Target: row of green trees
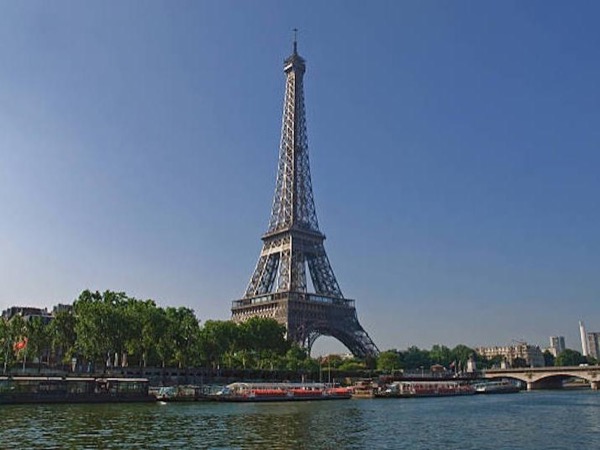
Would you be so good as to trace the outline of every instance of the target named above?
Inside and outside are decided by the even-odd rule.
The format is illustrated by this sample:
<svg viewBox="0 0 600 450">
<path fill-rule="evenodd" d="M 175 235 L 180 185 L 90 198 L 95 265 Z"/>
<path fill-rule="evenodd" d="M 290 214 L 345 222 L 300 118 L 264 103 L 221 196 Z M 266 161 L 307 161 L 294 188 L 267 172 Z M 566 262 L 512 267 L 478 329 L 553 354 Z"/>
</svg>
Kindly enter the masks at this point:
<svg viewBox="0 0 600 450">
<path fill-rule="evenodd" d="M 236 324 L 230 321 L 207 321 L 201 326 L 192 309 L 181 307 L 158 307 L 153 300 L 139 300 L 122 293 L 107 291 L 103 293 L 86 291 L 74 302 L 72 310 L 59 311 L 51 322 L 45 323 L 39 316 L 26 321 L 20 316 L 14 316 L 10 321 L 0 320 L 0 343 L 5 351 L 1 357 L 6 365 L 21 361 L 34 359 L 45 364 L 69 364 L 75 359 L 78 365 L 109 366 L 114 365 L 199 367 L 226 368 L 288 369 L 295 370 L 307 364 L 309 359 L 305 351 L 291 345 L 285 338 L 285 327 L 270 319 L 253 318 L 241 324 Z"/>
<path fill-rule="evenodd" d="M 545 360 L 547 366 L 577 366 L 581 364 L 597 365 L 598 361 L 594 358 L 590 356 L 583 356 L 580 352 L 570 349 L 566 349 L 555 357 L 548 351 L 544 352 L 544 356 Z"/>
<path fill-rule="evenodd" d="M 451 349 L 442 345 L 434 345 L 429 351 L 413 346 L 403 351 L 389 350 L 382 352 L 376 360 L 334 357 L 311 359 L 305 350 L 285 340 L 285 327 L 270 319 L 253 318 L 241 324 L 225 321 L 208 320 L 202 326 L 192 310 L 184 307 L 160 307 L 152 300 L 139 300 L 118 292 L 107 291 L 103 293 L 85 290 L 73 304 L 73 308 L 60 311 L 47 323 L 37 316 L 28 321 L 17 315 L 10 320 L 0 319 L 0 358 L 5 368 L 16 363 L 35 360 L 42 364 L 50 365 L 71 364 L 74 360 L 78 366 L 99 368 L 113 365 L 148 366 L 206 367 L 216 369 L 260 369 L 314 372 L 324 369 L 343 371 L 376 370 L 388 373 L 403 370 L 427 370 L 435 364 L 458 371 L 465 369 L 470 358 L 474 359 L 479 369 L 500 365 L 501 358 L 486 359 L 464 344 Z M 574 350 L 567 350 L 555 359 L 549 353 L 545 353 L 546 365 L 576 365 L 590 361 Z"/>
<path fill-rule="evenodd" d="M 503 357 L 499 356 L 488 358 L 476 353 L 476 351 L 464 345 L 458 345 L 451 349 L 442 345 L 434 345 L 430 351 L 413 346 L 404 351 L 390 350 L 381 353 L 377 361 L 377 368 L 382 371 L 391 372 L 395 370 L 406 370 L 427 369 L 436 364 L 458 371 L 465 369 L 470 358 L 474 360 L 478 369 L 487 369 L 500 366 Z M 548 350 L 543 353 L 546 366 L 576 366 L 583 363 L 592 364 L 599 363 L 594 358 L 584 356 L 575 350 L 567 349 L 555 357 Z M 521 358 L 516 358 L 511 363 L 512 367 L 528 367 L 527 362 Z"/>
<path fill-rule="evenodd" d="M 479 368 L 482 363 L 487 366 L 488 362 L 482 357 L 477 355 L 473 349 L 461 344 L 451 349 L 442 345 L 435 345 L 429 350 L 421 349 L 415 346 L 411 346 L 406 351 L 392 350 L 384 351 L 379 356 L 377 362 L 377 368 L 382 371 L 391 372 L 399 370 L 429 370 L 432 365 L 440 365 L 446 368 L 453 369 L 457 371 L 466 369 L 467 361 L 471 358 L 476 359 Z"/>
</svg>

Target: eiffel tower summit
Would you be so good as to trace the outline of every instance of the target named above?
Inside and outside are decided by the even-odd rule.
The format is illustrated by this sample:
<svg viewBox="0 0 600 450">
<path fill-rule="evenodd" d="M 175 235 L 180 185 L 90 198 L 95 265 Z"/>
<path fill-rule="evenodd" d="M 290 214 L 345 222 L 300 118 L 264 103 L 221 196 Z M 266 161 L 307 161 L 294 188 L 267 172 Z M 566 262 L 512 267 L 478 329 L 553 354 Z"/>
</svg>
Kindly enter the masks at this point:
<svg viewBox="0 0 600 450">
<path fill-rule="evenodd" d="M 354 301 L 343 296 L 324 248 L 325 235 L 319 230 L 312 189 L 309 161 L 303 88 L 303 78 L 306 68 L 305 60 L 297 53 L 297 42 L 294 37 L 293 52 L 284 62 L 286 82 L 281 138 L 276 186 L 268 229 L 262 238 L 263 246 L 258 261 L 243 298 L 232 302 L 232 321 L 242 322 L 252 317 L 273 318 L 286 326 L 288 339 L 297 343 L 310 351 L 315 340 L 320 336 L 332 336 L 341 342 L 357 357 L 375 356 L 378 352 L 377 347 L 359 323 Z M 308 283 L 307 271 L 313 288 Z"/>
</svg>

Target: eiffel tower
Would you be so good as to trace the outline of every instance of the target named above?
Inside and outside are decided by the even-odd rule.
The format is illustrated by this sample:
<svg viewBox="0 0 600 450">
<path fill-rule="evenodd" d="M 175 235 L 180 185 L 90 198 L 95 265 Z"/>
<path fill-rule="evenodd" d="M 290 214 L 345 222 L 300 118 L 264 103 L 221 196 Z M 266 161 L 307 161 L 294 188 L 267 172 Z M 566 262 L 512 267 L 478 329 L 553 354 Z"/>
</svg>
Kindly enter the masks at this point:
<svg viewBox="0 0 600 450">
<path fill-rule="evenodd" d="M 306 69 L 305 60 L 297 53 L 297 42 L 294 38 L 292 55 L 285 60 L 286 87 L 283 111 L 283 119 L 276 186 L 268 230 L 262 238 L 264 245 L 243 299 L 232 301 L 232 321 L 241 322 L 255 316 L 273 318 L 287 327 L 287 338 L 310 350 L 315 340 L 322 335 L 334 337 L 342 343 L 357 357 L 376 356 L 379 350 L 358 321 L 354 300 L 344 298 L 332 269 L 323 244 L 325 237 L 319 230 L 312 189 L 309 161 L 303 87 L 303 77 Z M 307 267 L 314 292 L 310 294 L 307 280 Z"/>
</svg>

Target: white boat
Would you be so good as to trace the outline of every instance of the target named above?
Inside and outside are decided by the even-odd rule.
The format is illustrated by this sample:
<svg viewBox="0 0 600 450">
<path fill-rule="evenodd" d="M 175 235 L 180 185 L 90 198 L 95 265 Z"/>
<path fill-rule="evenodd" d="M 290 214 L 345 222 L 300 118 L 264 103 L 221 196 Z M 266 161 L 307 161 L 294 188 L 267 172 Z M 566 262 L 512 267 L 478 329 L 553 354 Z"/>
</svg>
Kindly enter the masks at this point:
<svg viewBox="0 0 600 450">
<path fill-rule="evenodd" d="M 507 380 L 502 380 L 500 381 L 488 381 L 480 383 L 474 385 L 476 393 L 479 394 L 492 394 L 511 393 L 515 393 L 520 391 L 520 387 L 517 383 Z"/>
<path fill-rule="evenodd" d="M 390 384 L 386 390 L 376 393 L 375 396 L 381 398 L 400 398 L 423 397 L 438 397 L 447 396 L 470 395 L 475 394 L 475 388 L 468 384 L 456 381 L 401 381 Z"/>
</svg>

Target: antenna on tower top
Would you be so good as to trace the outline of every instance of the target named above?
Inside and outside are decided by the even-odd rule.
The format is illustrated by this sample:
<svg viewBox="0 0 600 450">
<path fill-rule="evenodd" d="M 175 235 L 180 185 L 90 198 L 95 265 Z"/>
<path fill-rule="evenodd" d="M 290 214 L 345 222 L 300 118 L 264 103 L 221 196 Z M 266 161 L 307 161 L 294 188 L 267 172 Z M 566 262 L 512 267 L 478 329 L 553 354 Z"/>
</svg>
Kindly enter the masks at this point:
<svg viewBox="0 0 600 450">
<path fill-rule="evenodd" d="M 294 34 L 293 49 L 293 53 L 296 54 L 297 54 L 297 35 L 298 29 L 296 28 L 293 29 Z"/>
</svg>

